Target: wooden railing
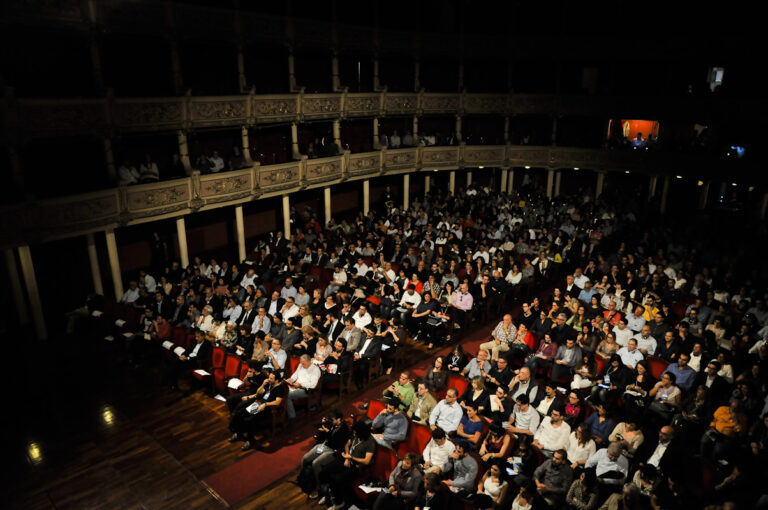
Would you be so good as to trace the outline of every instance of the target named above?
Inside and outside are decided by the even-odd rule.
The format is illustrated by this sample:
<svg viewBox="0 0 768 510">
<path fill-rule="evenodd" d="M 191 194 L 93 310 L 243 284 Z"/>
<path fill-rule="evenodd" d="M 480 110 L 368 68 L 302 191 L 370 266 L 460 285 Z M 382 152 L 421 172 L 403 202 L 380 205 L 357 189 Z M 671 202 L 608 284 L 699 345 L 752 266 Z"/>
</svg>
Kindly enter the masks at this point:
<svg viewBox="0 0 768 510">
<path fill-rule="evenodd" d="M 303 159 L 287 163 L 263 166 L 256 164 L 252 168 L 202 176 L 195 172 L 192 177 L 149 184 L 115 188 L 97 192 L 49 200 L 22 203 L 0 209 L 0 238 L 4 247 L 26 244 L 87 233 L 93 231 L 152 221 L 294 192 L 298 190 L 329 186 L 341 182 L 403 173 L 466 168 L 502 168 L 525 167 L 560 169 L 576 167 L 601 171 L 628 171 L 646 173 L 681 173 L 681 168 L 702 168 L 707 162 L 697 156 L 687 156 L 678 154 L 619 152 L 561 147 L 531 146 L 470 146 L 462 145 L 410 148 L 353 154 L 346 152 L 340 156 L 317 159 Z"/>
</svg>

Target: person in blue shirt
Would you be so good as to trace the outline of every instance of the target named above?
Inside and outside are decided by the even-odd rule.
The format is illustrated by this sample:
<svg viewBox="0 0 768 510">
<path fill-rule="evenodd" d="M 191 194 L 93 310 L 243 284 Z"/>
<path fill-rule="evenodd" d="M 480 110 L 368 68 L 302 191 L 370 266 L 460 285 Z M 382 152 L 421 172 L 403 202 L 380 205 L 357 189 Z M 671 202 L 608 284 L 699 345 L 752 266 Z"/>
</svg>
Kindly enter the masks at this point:
<svg viewBox="0 0 768 510">
<path fill-rule="evenodd" d="M 687 392 L 691 390 L 694 384 L 697 374 L 695 370 L 688 365 L 690 357 L 686 352 L 679 355 L 677 363 L 673 363 L 668 366 L 664 373 L 672 373 L 676 378 L 676 385 L 682 390 Z"/>
<path fill-rule="evenodd" d="M 591 427 L 594 441 L 599 445 L 607 445 L 609 442 L 609 437 L 615 425 L 612 419 L 607 414 L 606 406 L 600 405 L 596 405 L 595 408 L 596 412 L 592 413 L 587 419 L 585 423 Z"/>
</svg>

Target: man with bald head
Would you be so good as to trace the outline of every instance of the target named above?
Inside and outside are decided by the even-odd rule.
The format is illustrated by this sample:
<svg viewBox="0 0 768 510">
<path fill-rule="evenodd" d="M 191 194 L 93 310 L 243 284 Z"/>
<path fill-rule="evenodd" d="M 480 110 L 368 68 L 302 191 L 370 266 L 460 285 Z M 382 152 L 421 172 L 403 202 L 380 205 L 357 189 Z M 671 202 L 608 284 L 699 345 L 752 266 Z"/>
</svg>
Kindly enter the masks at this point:
<svg viewBox="0 0 768 510">
<path fill-rule="evenodd" d="M 506 314 L 501 321 L 491 333 L 491 341 L 481 344 L 479 348 L 489 352 L 491 356 L 491 361 L 495 361 L 499 359 L 499 354 L 509 351 L 510 345 L 514 340 L 516 332 L 516 328 L 512 321 L 512 314 Z"/>
<path fill-rule="evenodd" d="M 619 486 L 626 480 L 629 470 L 629 463 L 626 457 L 622 453 L 622 448 L 621 444 L 617 442 L 613 442 L 606 448 L 600 449 L 588 459 L 585 465 L 585 469 L 595 468 L 597 479 L 600 484 Z"/>
<path fill-rule="evenodd" d="M 666 472 L 673 470 L 679 460 L 686 458 L 682 453 L 679 444 L 675 438 L 676 434 L 676 430 L 674 426 L 666 425 L 660 428 L 656 442 L 649 434 L 646 438 L 644 442 L 637 451 L 634 458 L 640 465 L 645 464 L 650 464 Z"/>
<path fill-rule="evenodd" d="M 535 401 L 537 395 L 538 387 L 531 377 L 531 371 L 527 366 L 523 366 L 518 373 L 510 383 L 509 386 L 509 396 L 515 402 L 520 395 L 525 394 L 528 396 L 530 401 Z"/>
</svg>

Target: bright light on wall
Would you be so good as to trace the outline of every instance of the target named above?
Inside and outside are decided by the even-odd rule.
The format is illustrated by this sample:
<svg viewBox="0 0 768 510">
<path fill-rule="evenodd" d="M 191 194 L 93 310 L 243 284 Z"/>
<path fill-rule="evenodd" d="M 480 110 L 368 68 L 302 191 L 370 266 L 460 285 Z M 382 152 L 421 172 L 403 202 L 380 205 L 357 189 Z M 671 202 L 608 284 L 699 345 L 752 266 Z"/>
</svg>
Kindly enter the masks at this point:
<svg viewBox="0 0 768 510">
<path fill-rule="evenodd" d="M 43 460 L 43 453 L 39 443 L 32 441 L 27 446 L 27 454 L 29 458 L 33 464 L 40 464 Z"/>
<path fill-rule="evenodd" d="M 736 187 L 737 185 L 738 184 L 734 182 L 730 184 L 733 186 Z"/>
<path fill-rule="evenodd" d="M 699 180 L 697 183 L 697 186 L 703 186 L 704 182 L 703 184 L 703 181 Z"/>
<path fill-rule="evenodd" d="M 629 170 L 625 170 L 625 174 L 630 174 L 630 171 Z"/>
<path fill-rule="evenodd" d="M 573 169 L 574 171 L 578 171 L 579 169 L 579 167 L 574 167 Z"/>
<path fill-rule="evenodd" d="M 530 169 L 532 167 L 528 166 L 523 167 L 526 169 Z"/>
<path fill-rule="evenodd" d="M 477 168 L 481 169 L 484 169 L 484 166 L 480 166 Z"/>
<path fill-rule="evenodd" d="M 677 175 L 676 177 L 677 179 L 681 179 L 683 178 L 682 175 Z"/>
</svg>

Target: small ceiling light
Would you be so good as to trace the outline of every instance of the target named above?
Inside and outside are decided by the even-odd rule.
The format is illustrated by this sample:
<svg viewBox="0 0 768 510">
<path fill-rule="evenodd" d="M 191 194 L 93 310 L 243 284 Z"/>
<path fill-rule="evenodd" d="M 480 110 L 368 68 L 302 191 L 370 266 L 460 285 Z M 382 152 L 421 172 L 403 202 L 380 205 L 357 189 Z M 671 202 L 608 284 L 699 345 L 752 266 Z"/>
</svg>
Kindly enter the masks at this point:
<svg viewBox="0 0 768 510">
<path fill-rule="evenodd" d="M 579 169 L 579 167 L 574 167 L 573 169 L 574 171 L 578 171 Z"/>
<path fill-rule="evenodd" d="M 734 182 L 730 184 L 733 186 L 736 187 L 737 185 L 738 184 Z"/>
<path fill-rule="evenodd" d="M 528 166 L 523 167 L 526 169 L 530 169 L 532 167 Z"/>
<path fill-rule="evenodd" d="M 682 175 L 677 175 L 676 177 L 677 179 L 681 179 L 683 178 Z"/>
<path fill-rule="evenodd" d="M 629 170 L 625 170 L 625 174 L 630 174 L 630 171 Z"/>
<path fill-rule="evenodd" d="M 477 168 L 481 169 L 484 169 L 484 166 L 480 166 Z"/>
</svg>

